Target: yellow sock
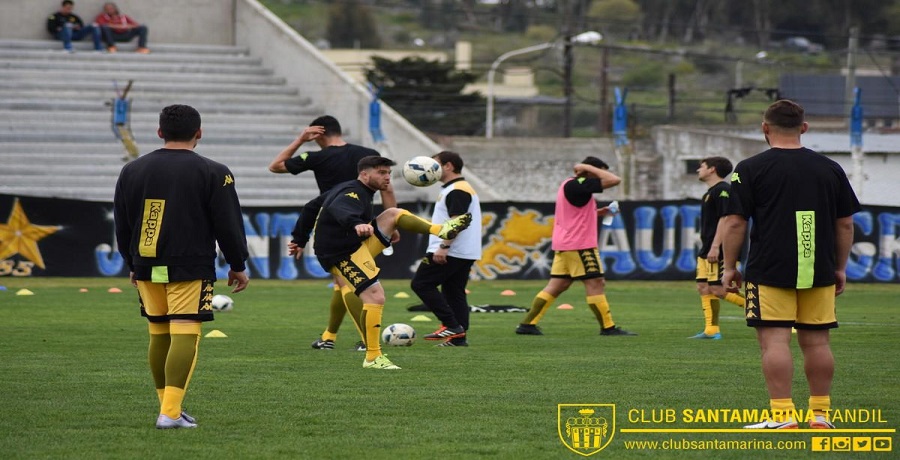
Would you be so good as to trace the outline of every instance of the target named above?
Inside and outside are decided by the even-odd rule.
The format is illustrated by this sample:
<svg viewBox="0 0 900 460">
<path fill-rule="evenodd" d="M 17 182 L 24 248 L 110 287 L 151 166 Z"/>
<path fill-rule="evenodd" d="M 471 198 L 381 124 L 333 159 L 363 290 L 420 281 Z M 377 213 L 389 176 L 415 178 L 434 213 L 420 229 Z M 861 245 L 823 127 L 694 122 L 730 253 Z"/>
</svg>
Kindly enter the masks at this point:
<svg viewBox="0 0 900 460">
<path fill-rule="evenodd" d="M 339 286 L 335 284 L 329 307 L 329 318 L 327 328 L 325 332 L 322 336 L 322 340 L 335 340 L 341 324 L 346 314 L 346 310 L 343 297 Z"/>
<path fill-rule="evenodd" d="M 148 323 L 150 336 L 148 350 L 148 360 L 160 404 L 162 404 L 163 396 L 165 385 L 165 370 L 166 360 L 171 342 L 171 337 L 169 333 L 169 323 Z"/>
<path fill-rule="evenodd" d="M 536 325 L 552 304 L 556 297 L 553 296 L 542 290 L 536 296 L 533 300 L 531 308 L 521 323 L 522 324 Z"/>
<path fill-rule="evenodd" d="M 795 412 L 795 407 L 791 398 L 786 398 L 784 399 L 770 399 L 770 405 L 772 412 L 772 420 L 779 423 L 783 422 L 792 417 Z"/>
<path fill-rule="evenodd" d="M 725 295 L 724 300 L 743 308 L 745 305 L 745 298 L 739 294 L 730 292 Z"/>
<path fill-rule="evenodd" d="M 713 296 L 710 300 L 711 310 L 711 325 L 715 332 L 713 334 L 720 332 L 719 323 L 720 303 L 717 297 Z"/>
<path fill-rule="evenodd" d="M 717 324 L 713 325 L 713 309 L 712 304 L 716 296 L 709 294 L 701 296 L 701 304 L 705 321 L 704 334 L 709 335 L 713 335 L 718 332 L 719 332 Z"/>
<path fill-rule="evenodd" d="M 830 396 L 826 395 L 827 396 L 809 396 L 809 409 L 813 411 L 814 415 L 828 417 L 828 411 L 830 411 L 831 404 L 830 400 Z"/>
<path fill-rule="evenodd" d="M 346 310 L 348 311 L 360 336 L 362 341 L 365 342 L 364 324 L 362 320 L 362 316 L 363 304 L 361 299 L 355 294 L 353 289 L 348 286 L 341 287 L 341 292 Z"/>
<path fill-rule="evenodd" d="M 374 304 L 367 304 L 363 304 L 362 318 L 365 326 L 366 360 L 372 361 L 383 353 L 381 351 L 380 339 L 382 315 L 384 305 Z"/>
<path fill-rule="evenodd" d="M 165 388 L 162 406 L 161 413 L 173 419 L 178 419 L 181 415 L 183 402 L 186 389 L 170 386 L 166 386 Z"/>
<path fill-rule="evenodd" d="M 437 235 L 443 225 L 438 224 L 434 224 L 413 214 L 406 210 L 401 209 L 396 221 L 396 227 L 405 230 L 421 234 L 430 234 Z"/>
<path fill-rule="evenodd" d="M 184 396 L 196 364 L 201 327 L 199 322 L 193 323 L 170 323 L 170 329 L 172 340 L 165 366 L 166 383 L 160 412 L 174 419 L 180 418 Z"/>
<path fill-rule="evenodd" d="M 606 329 L 616 326 L 612 318 L 609 305 L 605 294 L 600 295 L 587 296 L 586 301 L 600 324 L 602 329 Z"/>
</svg>

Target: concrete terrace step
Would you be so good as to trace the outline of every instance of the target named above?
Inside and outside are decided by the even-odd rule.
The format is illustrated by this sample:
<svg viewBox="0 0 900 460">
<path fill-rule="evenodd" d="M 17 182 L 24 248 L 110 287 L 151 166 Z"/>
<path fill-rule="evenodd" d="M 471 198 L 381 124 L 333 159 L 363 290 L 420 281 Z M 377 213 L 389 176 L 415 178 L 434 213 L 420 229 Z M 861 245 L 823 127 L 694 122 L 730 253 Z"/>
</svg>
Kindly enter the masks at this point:
<svg viewBox="0 0 900 460">
<path fill-rule="evenodd" d="M 303 128 L 299 125 L 271 124 L 250 124 L 216 123 L 204 121 L 202 125 L 204 138 L 215 139 L 219 136 L 228 136 L 237 131 L 250 132 L 262 135 L 287 136 L 297 136 Z M 47 133 L 48 120 L 21 118 L 6 120 L 0 117 L 0 132 L 15 133 L 23 133 L 32 132 Z M 94 120 L 85 120 L 79 117 L 72 117 L 65 125 L 65 130 L 60 129 L 59 132 L 71 133 L 90 132 L 100 131 L 110 133 L 112 132 L 109 114 L 104 119 Z M 150 132 L 155 133 L 158 126 L 157 120 L 132 120 L 130 125 L 133 133 L 141 132 L 145 133 Z"/>
<path fill-rule="evenodd" d="M 219 83 L 213 85 L 202 83 L 195 83 L 188 81 L 162 82 L 141 80 L 134 83 L 133 88 L 134 92 L 139 89 L 151 92 L 194 93 L 204 94 L 209 93 L 279 94 L 286 95 L 296 95 L 300 92 L 295 88 L 275 84 Z M 100 80 L 92 79 L 78 79 L 71 76 L 62 76 L 49 73 L 42 77 L 26 80 L 0 80 L 0 88 L 6 89 L 39 90 L 50 92 L 70 90 L 74 87 L 87 90 L 106 91 L 107 97 L 112 98 L 115 93 L 116 83 L 121 90 L 127 82 L 106 78 Z"/>
<path fill-rule="evenodd" d="M 0 47 L 0 61 L 15 63 L 22 62 L 73 63 L 141 63 L 146 64 L 159 63 L 172 64 L 177 63 L 188 64 L 230 65 L 235 67 L 244 66 L 260 67 L 261 59 L 248 56 L 244 54 L 202 54 L 180 53 L 163 53 L 141 54 L 124 52 L 111 54 L 104 51 L 78 50 L 74 53 L 69 53 L 59 49 L 48 49 L 32 50 L 10 49 Z"/>
<path fill-rule="evenodd" d="M 294 139 L 311 120 L 323 112 L 297 89 L 286 87 L 284 78 L 276 78 L 243 48 L 229 47 L 151 44 L 151 55 L 133 54 L 134 44 L 123 44 L 115 54 L 92 52 L 89 41 L 76 43 L 76 54 L 63 53 L 59 42 L 34 40 L 0 40 L 0 192 L 18 195 L 68 198 L 112 202 L 115 182 L 123 165 L 124 148 L 110 130 L 111 108 L 107 105 L 115 96 L 115 81 L 120 89 L 132 79 L 130 124 L 142 154 L 163 147 L 156 133 L 160 108 L 170 104 L 190 104 L 202 112 L 204 135 L 196 152 L 228 166 L 235 175 L 237 190 L 245 206 L 279 206 L 298 207 L 319 194 L 313 175 L 273 174 L 267 170 L 272 158 Z M 353 132 L 344 135 L 353 143 Z"/>
<path fill-rule="evenodd" d="M 0 165 L 5 161 L 24 158 L 42 158 L 46 155 L 54 156 L 75 155 L 88 161 L 98 160 L 106 156 L 117 156 L 121 151 L 121 144 L 117 141 L 110 138 L 102 141 L 86 143 L 56 142 L 43 141 L 31 142 L 0 142 Z M 241 164 L 245 161 L 252 161 L 256 154 L 264 154 L 264 164 L 268 165 L 271 159 L 288 144 L 272 143 L 262 144 L 256 149 L 249 149 L 245 146 L 223 144 L 212 138 L 204 137 L 195 149 L 198 154 L 208 157 L 217 161 L 221 158 L 232 158 Z M 148 152 L 162 147 L 163 143 L 159 138 L 154 142 L 143 145 L 141 150 Z M 310 142 L 308 148 L 315 151 L 319 148 Z"/>
<path fill-rule="evenodd" d="M 245 55 L 249 54 L 249 50 L 245 47 L 217 45 L 199 45 L 155 43 L 151 41 L 148 45 L 154 54 L 167 54 L 216 55 L 228 54 Z M 0 39 L 0 48 L 18 50 L 58 50 L 62 48 L 61 42 L 52 40 Z M 90 41 L 81 41 L 73 43 L 75 50 L 90 50 L 94 47 Z M 117 43 L 117 48 L 121 51 L 133 51 L 137 48 L 134 42 L 128 43 Z"/>
<path fill-rule="evenodd" d="M 113 71 L 187 73 L 210 73 L 227 72 L 233 74 L 258 75 L 272 75 L 273 72 L 269 69 L 251 65 L 237 65 L 230 63 L 205 63 L 183 62 L 169 60 L 156 62 L 140 60 L 126 60 L 113 59 L 110 55 L 102 56 L 96 56 L 98 59 L 77 59 L 66 56 L 60 59 L 23 59 L 11 60 L 0 55 L 0 68 L 14 70 L 51 70 L 57 73 L 66 74 L 76 71 L 94 71 L 109 72 Z"/>
<path fill-rule="evenodd" d="M 271 106 L 273 111 L 278 111 L 281 105 L 297 106 L 308 105 L 308 101 L 296 95 L 274 94 L 214 93 L 191 94 L 187 95 L 176 91 L 162 92 L 153 92 L 142 89 L 136 83 L 129 92 L 128 99 L 132 100 L 132 110 L 138 102 L 155 105 L 176 99 L 180 100 L 203 101 L 218 103 L 265 104 Z M 114 93 L 109 90 L 89 90 L 77 88 L 53 91 L 53 101 L 64 99 L 71 102 L 92 103 L 104 103 L 113 99 Z M 6 89 L 0 88 L 0 100 L 33 99 L 37 101 L 48 98 L 48 91 L 40 89 Z"/>
<path fill-rule="evenodd" d="M 234 75 L 227 73 L 168 72 L 156 71 L 149 72 L 141 71 L 113 70 L 108 71 L 82 70 L 65 71 L 55 74 L 65 79 L 127 82 L 127 80 L 161 82 L 168 82 L 187 81 L 213 85 L 221 83 L 230 84 L 262 84 L 281 85 L 285 83 L 285 78 L 262 75 Z M 37 69 L 33 70 L 27 69 L 0 69 L 0 80 L 11 80 L 24 81 L 46 77 L 49 72 Z"/>
<path fill-rule="evenodd" d="M 31 141 L 40 142 L 70 142 L 74 143 L 89 142 L 102 142 L 112 137 L 111 130 L 97 130 L 89 132 L 69 132 L 25 131 L 18 132 L 6 131 L 0 131 L 0 142 L 27 142 Z M 223 132 L 215 137 L 216 142 L 231 144 L 250 145 L 269 144 L 273 143 L 287 145 L 297 136 L 287 133 L 281 135 L 246 132 Z M 156 128 L 151 131 L 133 131 L 136 142 L 140 145 L 158 145 L 160 141 L 156 134 Z"/>
<path fill-rule="evenodd" d="M 194 106 L 202 115 L 209 113 L 268 114 L 274 110 L 272 104 L 252 104 L 237 102 L 231 103 L 197 99 L 189 94 L 178 96 L 174 95 L 169 98 L 161 98 L 154 101 L 137 100 L 132 102 L 132 114 L 139 112 L 146 112 L 158 114 L 162 107 L 172 104 L 186 104 Z M 84 101 L 60 99 L 47 99 L 39 100 L 24 98 L 17 98 L 13 99 L 0 99 L 0 109 L 39 110 L 52 111 L 56 110 L 71 111 L 110 111 L 103 101 Z M 301 116 L 309 114 L 309 107 L 287 103 L 289 104 L 278 104 L 277 111 L 284 115 Z"/>
<path fill-rule="evenodd" d="M 248 126 L 266 126 L 283 125 L 297 129 L 297 134 L 321 113 L 316 107 L 307 107 L 307 114 L 302 116 L 277 114 L 241 114 L 201 113 L 203 127 L 211 125 L 222 126 L 232 126 L 236 129 L 242 129 Z M 22 121 L 30 123 L 34 122 L 67 124 L 73 121 L 110 123 L 111 115 L 108 107 L 106 111 L 33 110 L 24 109 L 20 110 L 0 109 L 0 124 L 4 121 Z M 141 123 L 157 124 L 159 112 L 133 112 L 130 117 L 132 124 Z"/>
</svg>

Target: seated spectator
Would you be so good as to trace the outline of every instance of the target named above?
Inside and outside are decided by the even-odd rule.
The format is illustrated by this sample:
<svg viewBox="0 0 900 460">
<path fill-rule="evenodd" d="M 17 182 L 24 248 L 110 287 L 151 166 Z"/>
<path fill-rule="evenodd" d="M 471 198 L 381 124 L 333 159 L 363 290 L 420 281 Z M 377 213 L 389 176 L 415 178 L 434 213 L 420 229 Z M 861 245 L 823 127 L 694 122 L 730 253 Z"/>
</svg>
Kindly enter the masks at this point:
<svg viewBox="0 0 900 460">
<path fill-rule="evenodd" d="M 115 3 L 110 2 L 103 4 L 103 13 L 97 16 L 95 22 L 100 28 L 109 53 L 113 53 L 117 52 L 116 42 L 127 42 L 138 36 L 138 47 L 136 52 L 142 54 L 149 54 L 150 50 L 147 47 L 147 40 L 148 30 L 147 26 L 140 24 L 127 15 L 120 13 Z"/>
<path fill-rule="evenodd" d="M 64 50 L 71 53 L 74 52 L 72 45 L 72 41 L 79 41 L 88 36 L 93 38 L 94 46 L 95 50 L 102 50 L 101 44 L 100 29 L 91 25 L 85 25 L 80 17 L 73 13 L 74 5 L 73 1 L 69 0 L 63 0 L 59 11 L 49 16 L 47 22 L 47 30 L 54 38 L 63 42 Z"/>
</svg>

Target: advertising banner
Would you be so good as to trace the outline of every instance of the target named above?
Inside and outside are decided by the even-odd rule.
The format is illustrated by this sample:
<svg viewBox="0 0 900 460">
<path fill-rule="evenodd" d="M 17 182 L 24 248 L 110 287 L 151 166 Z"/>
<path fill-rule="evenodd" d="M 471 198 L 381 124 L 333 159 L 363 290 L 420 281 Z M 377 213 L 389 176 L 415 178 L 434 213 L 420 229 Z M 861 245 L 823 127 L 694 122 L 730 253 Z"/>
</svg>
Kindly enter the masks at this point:
<svg viewBox="0 0 900 460">
<path fill-rule="evenodd" d="M 115 244 L 112 203 L 5 195 L 0 194 L 0 276 L 125 277 L 128 272 Z M 699 200 L 623 202 L 611 225 L 601 227 L 599 247 L 608 279 L 651 280 L 692 280 L 695 274 L 696 254 L 699 244 Z M 483 258 L 473 266 L 472 279 L 547 279 L 553 255 L 550 245 L 554 208 L 553 203 L 483 203 Z M 298 209 L 279 207 L 244 207 L 244 224 L 250 251 L 249 271 L 252 278 L 293 280 L 329 277 L 318 263 L 309 244 L 300 261 L 287 256 L 287 244 L 298 215 Z M 854 216 L 855 234 L 847 275 L 850 282 L 899 282 L 900 275 L 900 207 L 865 206 Z M 410 279 L 426 247 L 426 237 L 403 232 L 392 256 L 380 256 L 378 261 L 385 279 Z M 399 205 L 427 219 L 431 213 L 432 203 L 414 202 Z M 226 277 L 228 267 L 219 259 L 219 278 Z"/>
</svg>

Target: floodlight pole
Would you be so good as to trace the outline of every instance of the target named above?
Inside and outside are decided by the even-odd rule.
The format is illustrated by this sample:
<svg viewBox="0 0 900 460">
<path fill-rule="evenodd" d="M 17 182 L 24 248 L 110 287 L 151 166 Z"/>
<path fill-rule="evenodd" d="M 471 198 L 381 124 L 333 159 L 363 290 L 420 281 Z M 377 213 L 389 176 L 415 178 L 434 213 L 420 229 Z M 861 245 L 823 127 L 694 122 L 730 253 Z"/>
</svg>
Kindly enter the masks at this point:
<svg viewBox="0 0 900 460">
<path fill-rule="evenodd" d="M 548 42 L 508 52 L 501 55 L 492 63 L 488 73 L 488 90 L 487 101 L 485 137 L 489 139 L 493 138 L 494 99 L 494 82 L 496 70 L 503 61 L 511 57 L 532 52 L 543 50 L 555 46 L 556 43 Z"/>
</svg>

